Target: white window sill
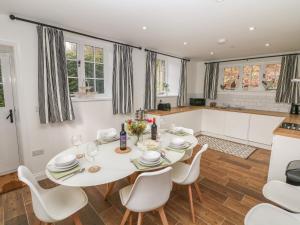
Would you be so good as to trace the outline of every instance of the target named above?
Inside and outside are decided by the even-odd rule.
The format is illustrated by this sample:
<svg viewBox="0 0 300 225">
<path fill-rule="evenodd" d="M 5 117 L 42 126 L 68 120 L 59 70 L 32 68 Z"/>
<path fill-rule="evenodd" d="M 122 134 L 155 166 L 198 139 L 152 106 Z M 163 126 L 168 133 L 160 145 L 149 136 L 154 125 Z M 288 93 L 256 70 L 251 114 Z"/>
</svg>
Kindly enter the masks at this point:
<svg viewBox="0 0 300 225">
<path fill-rule="evenodd" d="M 163 98 L 174 97 L 178 97 L 178 94 L 173 94 L 169 93 L 168 95 L 157 95 L 157 98 Z"/>
<path fill-rule="evenodd" d="M 71 97 L 72 102 L 81 102 L 96 101 L 111 101 L 112 99 L 112 97 L 104 96 L 87 96 L 85 97 Z"/>
</svg>

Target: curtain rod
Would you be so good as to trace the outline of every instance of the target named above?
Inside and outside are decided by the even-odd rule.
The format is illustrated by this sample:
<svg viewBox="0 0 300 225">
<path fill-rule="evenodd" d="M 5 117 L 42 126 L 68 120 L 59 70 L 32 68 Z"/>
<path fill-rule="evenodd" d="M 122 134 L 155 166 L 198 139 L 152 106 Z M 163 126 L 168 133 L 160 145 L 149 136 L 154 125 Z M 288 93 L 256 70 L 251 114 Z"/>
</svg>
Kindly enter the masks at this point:
<svg viewBox="0 0 300 225">
<path fill-rule="evenodd" d="M 244 58 L 237 59 L 227 60 L 215 61 L 209 62 L 205 62 L 205 64 L 214 63 L 222 63 L 227 62 L 242 61 L 247 60 L 258 59 L 269 58 L 278 57 L 282 57 L 288 55 L 300 55 L 300 53 L 291 53 L 289 54 L 270 55 L 268 56 L 252 57 Z"/>
<path fill-rule="evenodd" d="M 55 26 L 42 23 L 31 20 L 26 19 L 18 17 L 15 17 L 17 16 L 11 14 L 9 17 L 12 20 L 17 20 L 29 23 L 34 24 L 40 25 L 52 28 L 57 29 L 71 33 L 96 39 L 112 43 L 128 46 L 134 48 L 141 50 L 143 48 L 141 47 L 135 46 L 118 42 L 111 40 L 103 38 L 102 38 L 95 36 L 83 33 L 72 30 L 67 29 L 58 27 Z"/>
<path fill-rule="evenodd" d="M 155 51 L 147 49 L 144 50 L 146 51 L 153 52 L 158 54 L 166 56 L 175 58 L 183 60 L 190 61 L 190 59 L 184 58 L 179 57 L 167 54 Z"/>
</svg>

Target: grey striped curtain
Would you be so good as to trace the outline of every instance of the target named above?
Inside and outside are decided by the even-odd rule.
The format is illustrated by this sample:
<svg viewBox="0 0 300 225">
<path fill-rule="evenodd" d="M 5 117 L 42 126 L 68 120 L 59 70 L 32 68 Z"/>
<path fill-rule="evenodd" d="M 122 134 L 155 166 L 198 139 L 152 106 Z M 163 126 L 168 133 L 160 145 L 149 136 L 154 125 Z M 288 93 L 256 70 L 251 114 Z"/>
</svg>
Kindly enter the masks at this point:
<svg viewBox="0 0 300 225">
<path fill-rule="evenodd" d="M 298 77 L 298 55 L 287 55 L 282 57 L 281 65 L 281 69 L 276 92 L 276 96 L 275 101 L 279 103 L 300 103 L 300 86 L 299 82 L 292 82 L 291 80 Z"/>
<path fill-rule="evenodd" d="M 156 67 L 157 53 L 149 51 L 147 52 L 146 63 L 146 73 L 145 92 L 145 103 L 144 108 L 147 109 L 156 109 L 157 94 L 156 81 Z"/>
<path fill-rule="evenodd" d="M 69 93 L 69 88 L 65 55 L 64 36 L 61 30 L 41 26 L 37 26 L 38 40 L 38 88 L 39 110 L 40 123 L 44 124 L 61 122 L 75 119 L 72 104 Z"/>
<path fill-rule="evenodd" d="M 205 77 L 204 86 L 204 98 L 211 99 L 213 100 L 217 98 L 218 81 L 219 75 L 219 63 L 209 63 L 207 64 L 206 65 Z"/>
<path fill-rule="evenodd" d="M 180 84 L 178 96 L 177 101 L 177 106 L 183 106 L 187 105 L 187 60 L 183 59 L 181 61 L 181 67 Z"/>
<path fill-rule="evenodd" d="M 132 48 L 124 45 L 114 44 L 113 67 L 113 75 L 112 90 L 112 94 L 113 114 L 125 114 L 133 112 L 133 71 L 132 52 Z"/>
</svg>

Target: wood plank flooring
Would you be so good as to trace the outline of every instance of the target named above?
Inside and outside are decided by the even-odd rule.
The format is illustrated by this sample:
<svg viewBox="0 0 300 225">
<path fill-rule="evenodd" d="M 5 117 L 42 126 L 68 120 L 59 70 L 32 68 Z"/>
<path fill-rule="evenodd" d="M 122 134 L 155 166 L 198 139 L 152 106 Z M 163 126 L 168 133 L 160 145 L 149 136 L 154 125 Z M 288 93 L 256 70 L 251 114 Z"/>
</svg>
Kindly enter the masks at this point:
<svg viewBox="0 0 300 225">
<path fill-rule="evenodd" d="M 266 182 L 270 155 L 270 151 L 259 149 L 246 160 L 216 151 L 212 150 L 208 150 L 203 156 L 201 162 L 201 177 L 199 180 L 199 184 L 201 191 L 201 202 L 196 196 L 196 191 L 193 189 L 196 218 L 196 224 L 203 225 L 238 225 L 243 224 L 244 217 L 248 210 L 255 205 L 262 202 L 266 202 L 262 195 L 261 189 Z M 103 197 L 106 186 L 89 187 L 84 189 L 88 195 L 89 204 L 79 212 L 84 225 L 119 225 L 125 209 L 121 204 L 119 199 L 118 190 L 122 187 L 127 185 L 127 180 L 123 179 L 117 184 L 106 202 Z M 0 225 L 33 225 L 36 221 L 32 207 L 30 193 L 29 189 L 27 187 L 16 190 L 0 195 Z M 170 225 L 187 225 L 192 224 L 190 213 L 187 188 L 175 186 L 165 210 Z M 158 213 L 156 212 L 146 213 L 143 223 L 145 225 L 152 225 L 161 224 Z M 41 185 L 47 189 L 55 185 L 48 180 L 42 180 Z M 71 218 L 58 223 L 56 225 L 69 225 L 73 224 Z M 137 215 L 134 216 L 134 223 L 137 219 Z"/>
</svg>

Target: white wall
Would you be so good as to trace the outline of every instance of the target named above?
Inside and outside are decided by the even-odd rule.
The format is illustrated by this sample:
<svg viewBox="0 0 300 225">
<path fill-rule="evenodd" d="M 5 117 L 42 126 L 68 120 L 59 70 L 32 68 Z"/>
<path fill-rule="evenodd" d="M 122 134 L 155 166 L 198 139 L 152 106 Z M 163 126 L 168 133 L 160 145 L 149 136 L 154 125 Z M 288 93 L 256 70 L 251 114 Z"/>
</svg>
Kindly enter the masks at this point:
<svg viewBox="0 0 300 225">
<path fill-rule="evenodd" d="M 20 149 L 24 156 L 24 164 L 30 168 L 35 173 L 42 173 L 48 160 L 56 154 L 71 145 L 71 136 L 75 134 L 82 134 L 84 141 L 95 139 L 96 130 L 100 128 L 114 127 L 119 129 L 121 122 L 125 120 L 125 116 L 113 116 L 112 111 L 112 103 L 110 99 L 102 101 L 77 101 L 73 102 L 76 117 L 75 121 L 52 125 L 42 125 L 39 123 L 38 106 L 38 94 L 37 90 L 38 78 L 37 72 L 38 68 L 37 53 L 37 40 L 36 27 L 31 24 L 10 20 L 7 15 L 0 15 L 0 44 L 5 45 L 11 45 L 15 47 L 16 75 L 16 85 L 15 85 L 17 109 L 17 125 L 20 132 L 19 136 L 20 140 Z M 145 51 L 133 50 L 134 80 L 134 96 L 135 108 L 143 108 L 144 104 L 145 64 Z M 32 158 L 32 150 L 43 149 L 46 154 Z M 176 97 L 169 97 L 163 100 L 172 101 L 172 105 L 176 106 Z M 169 60 L 177 69 L 180 61 Z M 112 74 L 104 74 L 109 76 Z M 102 44 L 107 45 L 107 43 Z"/>
</svg>

